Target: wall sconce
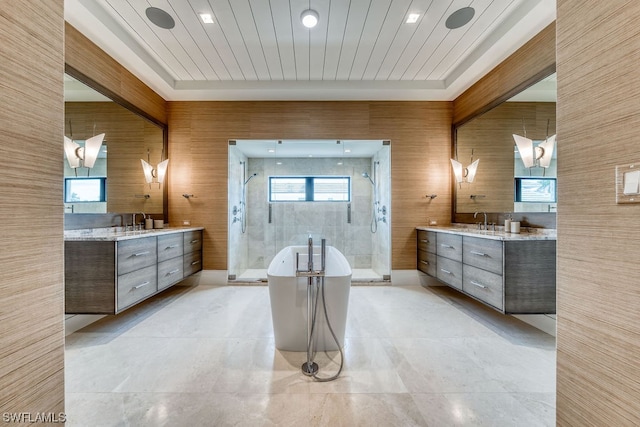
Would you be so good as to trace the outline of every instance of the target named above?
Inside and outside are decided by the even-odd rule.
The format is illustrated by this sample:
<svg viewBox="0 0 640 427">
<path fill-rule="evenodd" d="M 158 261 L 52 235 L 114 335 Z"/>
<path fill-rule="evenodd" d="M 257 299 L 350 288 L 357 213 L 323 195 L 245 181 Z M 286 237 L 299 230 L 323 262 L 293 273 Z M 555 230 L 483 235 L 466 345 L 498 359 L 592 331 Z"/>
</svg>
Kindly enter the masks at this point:
<svg viewBox="0 0 640 427">
<path fill-rule="evenodd" d="M 547 135 L 546 139 L 537 145 L 534 145 L 534 141 L 526 137 L 526 131 L 523 117 L 523 130 L 524 136 L 513 134 L 513 136 L 517 149 L 526 168 L 538 167 L 547 168 L 550 166 L 556 142 L 556 135 L 548 136 L 549 132 L 549 126 L 550 120 L 547 121 Z"/>
<path fill-rule="evenodd" d="M 162 161 L 154 168 L 149 162 L 149 150 L 147 150 L 148 160 L 146 161 L 140 158 L 146 182 L 151 185 L 154 181 L 154 177 L 159 185 L 163 182 L 165 178 L 168 165 L 169 159 Z"/>
<path fill-rule="evenodd" d="M 556 141 L 556 135 L 547 138 L 542 142 L 537 145 L 534 145 L 534 141 L 528 138 L 513 134 L 513 137 L 524 165 L 527 168 L 537 167 L 548 168 L 550 165 Z"/>
<path fill-rule="evenodd" d="M 480 159 L 473 161 L 473 151 L 472 149 L 471 158 L 471 164 L 464 169 L 461 163 L 454 159 L 450 159 L 452 166 L 456 182 L 460 184 L 464 182 L 471 183 L 474 181 Z"/>
<path fill-rule="evenodd" d="M 104 133 L 92 137 L 84 141 L 84 145 L 80 145 L 69 137 L 64 136 L 64 150 L 69 164 L 71 168 L 76 169 L 79 167 L 84 167 L 89 169 L 94 166 L 102 145 L 105 135 Z"/>
</svg>

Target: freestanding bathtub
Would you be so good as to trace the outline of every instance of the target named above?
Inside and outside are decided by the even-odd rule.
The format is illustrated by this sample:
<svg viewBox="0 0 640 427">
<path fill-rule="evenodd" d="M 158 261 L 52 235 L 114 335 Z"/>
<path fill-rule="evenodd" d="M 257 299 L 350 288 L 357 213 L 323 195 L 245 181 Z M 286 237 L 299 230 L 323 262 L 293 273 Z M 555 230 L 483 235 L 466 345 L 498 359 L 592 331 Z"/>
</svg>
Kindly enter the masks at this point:
<svg viewBox="0 0 640 427">
<path fill-rule="evenodd" d="M 267 272 L 276 349 L 287 351 L 307 352 L 307 295 L 308 277 L 296 277 L 296 253 L 299 253 L 299 264 L 301 269 L 306 269 L 308 257 L 308 246 L 290 246 L 281 250 L 270 263 Z M 326 246 L 325 271 L 325 293 L 327 312 L 331 326 L 341 346 L 343 347 L 352 273 L 350 265 L 342 253 L 332 246 Z M 338 350 L 338 346 L 335 342 L 328 328 L 324 312 L 321 289 L 319 291 L 314 338 L 314 348 L 318 351 L 329 351 Z M 314 246 L 313 251 L 314 270 L 320 270 L 321 266 L 320 246 Z"/>
</svg>

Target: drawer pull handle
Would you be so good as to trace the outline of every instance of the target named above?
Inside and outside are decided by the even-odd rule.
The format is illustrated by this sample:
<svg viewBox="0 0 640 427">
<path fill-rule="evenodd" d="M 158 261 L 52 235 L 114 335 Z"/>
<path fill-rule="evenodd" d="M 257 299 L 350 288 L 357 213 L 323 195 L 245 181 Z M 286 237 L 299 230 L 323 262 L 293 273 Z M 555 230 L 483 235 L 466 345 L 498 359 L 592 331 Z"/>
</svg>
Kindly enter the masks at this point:
<svg viewBox="0 0 640 427">
<path fill-rule="evenodd" d="M 429 265 L 429 262 L 427 261 L 421 260 L 420 262 L 424 264 Z"/>
<path fill-rule="evenodd" d="M 479 287 L 486 290 L 487 286 L 481 284 L 475 281 L 471 280 L 470 283 L 475 286 Z"/>
<path fill-rule="evenodd" d="M 474 255 L 485 257 L 488 256 L 488 255 L 484 253 L 471 250 L 470 253 Z"/>
<path fill-rule="evenodd" d="M 445 248 L 449 248 L 454 249 L 454 247 L 450 245 L 446 244 L 441 244 L 441 246 Z"/>
<path fill-rule="evenodd" d="M 190 244 L 194 244 L 199 242 L 199 240 L 197 239 L 190 241 Z"/>
<path fill-rule="evenodd" d="M 179 246 L 179 244 L 174 244 L 176 245 L 170 245 L 165 248 L 165 250 L 173 249 L 174 248 L 178 248 Z"/>
<path fill-rule="evenodd" d="M 167 273 L 168 276 L 173 275 L 180 272 L 180 269 L 176 269 L 174 270 L 173 270 Z"/>
<path fill-rule="evenodd" d="M 198 260 L 191 262 L 191 265 L 195 265 L 200 263 L 200 261 Z"/>
<path fill-rule="evenodd" d="M 429 240 L 424 239 L 420 241 L 423 243 L 429 243 Z"/>
<path fill-rule="evenodd" d="M 136 290 L 145 286 L 149 285 L 150 283 L 151 282 L 148 281 L 144 282 L 138 285 L 133 287 L 132 289 Z"/>
<path fill-rule="evenodd" d="M 452 275 L 451 271 L 446 270 L 441 268 L 440 270 L 445 273 L 448 274 Z"/>
<path fill-rule="evenodd" d="M 133 256 L 135 257 L 147 255 L 151 252 L 149 251 L 143 251 L 145 252 L 134 253 Z"/>
</svg>

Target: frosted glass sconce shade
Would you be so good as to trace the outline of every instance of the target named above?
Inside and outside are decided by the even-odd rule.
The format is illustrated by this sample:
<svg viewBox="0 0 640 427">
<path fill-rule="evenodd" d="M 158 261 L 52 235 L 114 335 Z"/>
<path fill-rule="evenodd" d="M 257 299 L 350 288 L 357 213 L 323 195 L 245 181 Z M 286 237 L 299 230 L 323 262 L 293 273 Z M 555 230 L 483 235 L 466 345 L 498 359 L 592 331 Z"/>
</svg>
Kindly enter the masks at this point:
<svg viewBox="0 0 640 427">
<path fill-rule="evenodd" d="M 453 159 L 450 159 L 452 166 L 456 182 L 459 183 L 466 182 L 470 183 L 474 181 L 480 159 L 473 161 L 467 168 L 463 168 L 463 165 L 459 162 Z"/>
<path fill-rule="evenodd" d="M 156 178 L 158 183 L 162 183 L 166 175 L 169 159 L 167 159 L 159 163 L 156 169 L 152 168 L 154 167 L 146 161 L 140 158 L 146 182 L 150 184 L 152 183 L 154 178 Z"/>
<path fill-rule="evenodd" d="M 83 147 L 70 138 L 64 136 L 64 151 L 71 168 L 75 168 L 82 167 L 91 168 L 94 166 L 104 139 L 105 135 L 103 132 L 86 140 Z"/>
<path fill-rule="evenodd" d="M 513 137 L 524 165 L 526 168 L 539 167 L 547 168 L 550 166 L 556 141 L 556 134 L 550 137 L 535 147 L 533 140 L 514 134 Z"/>
</svg>

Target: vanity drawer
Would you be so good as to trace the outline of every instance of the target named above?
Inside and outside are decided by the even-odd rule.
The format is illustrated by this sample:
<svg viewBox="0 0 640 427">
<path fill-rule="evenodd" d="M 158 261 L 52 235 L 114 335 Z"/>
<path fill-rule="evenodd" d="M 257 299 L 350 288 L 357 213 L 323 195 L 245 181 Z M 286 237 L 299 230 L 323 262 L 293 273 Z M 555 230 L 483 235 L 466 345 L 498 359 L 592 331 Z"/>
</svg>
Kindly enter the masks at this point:
<svg viewBox="0 0 640 427">
<path fill-rule="evenodd" d="M 182 255 L 162 262 L 158 263 L 158 290 L 161 290 L 183 279 L 184 264 Z"/>
<path fill-rule="evenodd" d="M 116 313 L 131 305 L 157 292 L 157 274 L 155 262 L 154 265 L 147 267 L 122 275 L 118 276 L 117 283 L 117 308 Z"/>
<path fill-rule="evenodd" d="M 480 238 L 464 236 L 463 241 L 463 263 L 469 265 L 498 274 L 502 274 L 503 268 L 503 245 L 502 241 Z"/>
<path fill-rule="evenodd" d="M 185 253 L 184 258 L 184 275 L 185 277 L 190 275 L 201 270 L 202 268 L 202 251 L 195 251 L 197 252 Z"/>
<path fill-rule="evenodd" d="M 121 241 L 117 242 L 117 274 L 120 275 L 145 267 L 156 264 L 157 260 L 157 256 L 156 237 L 148 237 L 146 238 L 139 238 Z"/>
<path fill-rule="evenodd" d="M 183 254 L 184 237 L 183 237 L 182 233 L 171 234 L 158 236 L 157 240 L 158 262 L 160 262 L 174 258 Z"/>
<path fill-rule="evenodd" d="M 418 255 L 417 264 L 418 270 L 419 270 L 431 276 L 436 277 L 436 262 L 437 256 L 433 253 L 427 252 L 423 250 L 418 250 Z"/>
<path fill-rule="evenodd" d="M 426 251 L 427 252 L 436 253 L 436 232 L 422 230 L 418 230 L 417 237 L 417 244 L 418 250 Z"/>
<path fill-rule="evenodd" d="M 503 276 L 468 265 L 463 265 L 463 291 L 490 305 L 503 311 Z"/>
<path fill-rule="evenodd" d="M 445 257 L 457 261 L 462 261 L 462 236 L 453 234 L 443 233 L 437 233 L 437 250 L 436 252 L 439 257 Z"/>
<path fill-rule="evenodd" d="M 194 231 L 184 232 L 184 253 L 186 254 L 192 252 L 201 250 L 202 246 L 202 230 L 198 230 Z"/>
<path fill-rule="evenodd" d="M 436 277 L 443 282 L 458 289 L 462 289 L 462 275 L 463 271 L 461 262 L 452 260 L 441 256 L 437 256 L 437 264 L 436 268 L 437 272 Z"/>
</svg>

